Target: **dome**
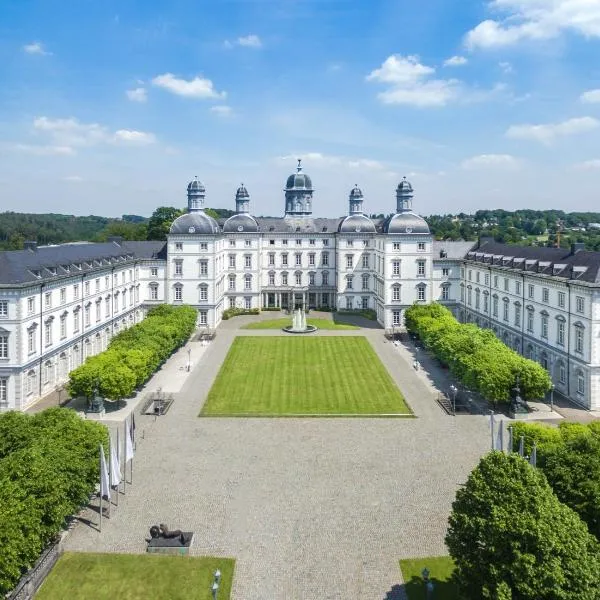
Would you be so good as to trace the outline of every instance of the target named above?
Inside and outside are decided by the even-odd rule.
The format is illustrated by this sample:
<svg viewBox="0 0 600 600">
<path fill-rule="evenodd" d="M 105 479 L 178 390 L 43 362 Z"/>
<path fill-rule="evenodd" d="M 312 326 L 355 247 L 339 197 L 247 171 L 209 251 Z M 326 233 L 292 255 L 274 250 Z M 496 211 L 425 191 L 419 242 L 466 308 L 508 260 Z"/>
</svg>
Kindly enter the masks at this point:
<svg viewBox="0 0 600 600">
<path fill-rule="evenodd" d="M 205 193 L 205 188 L 203 183 L 196 176 L 195 179 L 190 182 L 187 187 L 188 192 L 198 192 Z"/>
<path fill-rule="evenodd" d="M 236 199 L 249 198 L 250 198 L 250 196 L 247 190 L 244 185 L 245 184 L 241 184 L 239 188 L 237 189 L 236 194 Z"/>
<path fill-rule="evenodd" d="M 430 229 L 425 219 L 412 212 L 403 212 L 390 217 L 384 222 L 383 229 L 384 233 L 395 234 L 430 234 Z"/>
<path fill-rule="evenodd" d="M 363 194 L 361 189 L 355 184 L 354 188 L 351 190 L 350 195 L 350 199 L 361 199 L 363 198 Z"/>
<path fill-rule="evenodd" d="M 359 215 L 351 215 L 345 218 L 340 224 L 338 230 L 341 233 L 375 233 L 376 231 L 374 223 L 366 216 L 361 214 Z"/>
<path fill-rule="evenodd" d="M 412 194 L 413 190 L 412 186 L 408 180 L 407 181 L 405 176 L 402 181 L 401 180 L 397 187 L 397 192 L 408 192 Z"/>
<path fill-rule="evenodd" d="M 180 216 L 173 222 L 170 228 L 170 234 L 214 234 L 219 232 L 219 227 L 215 219 L 202 211 L 189 213 Z"/>
<path fill-rule="evenodd" d="M 223 232 L 228 233 L 238 233 L 236 232 L 254 233 L 258 232 L 258 225 L 255 219 L 250 214 L 236 214 L 227 219 L 223 226 Z"/>
<path fill-rule="evenodd" d="M 312 190 L 312 182 L 309 176 L 303 173 L 299 172 L 293 174 L 288 177 L 286 184 L 286 191 L 288 190 L 299 189 Z"/>
</svg>

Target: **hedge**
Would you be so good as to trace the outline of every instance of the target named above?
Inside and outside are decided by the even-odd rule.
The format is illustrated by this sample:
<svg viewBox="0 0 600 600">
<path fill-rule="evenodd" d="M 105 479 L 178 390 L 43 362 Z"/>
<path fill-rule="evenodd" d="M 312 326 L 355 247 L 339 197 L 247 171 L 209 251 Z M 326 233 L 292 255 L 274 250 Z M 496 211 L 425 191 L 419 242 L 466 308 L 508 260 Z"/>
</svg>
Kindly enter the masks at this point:
<svg viewBox="0 0 600 600">
<path fill-rule="evenodd" d="M 71 371 L 68 387 L 71 396 L 92 396 L 97 384 L 100 395 L 110 400 L 114 400 L 131 396 L 135 390 L 145 383 L 168 357 L 179 347 L 186 342 L 195 329 L 197 313 L 195 309 L 186 305 L 180 306 L 160 305 L 150 310 L 143 321 L 123 331 L 114 337 L 105 351 L 86 360 L 84 364 Z"/>
<path fill-rule="evenodd" d="M 521 395 L 526 401 L 542 397 L 550 390 L 551 384 L 550 376 L 539 364 L 522 356 L 502 343 L 491 330 L 482 329 L 473 324 L 460 324 L 446 307 L 436 303 L 427 305 L 414 305 L 406 310 L 405 321 L 408 330 L 419 337 L 425 345 L 444 365 L 448 366 L 453 375 L 467 387 L 477 391 L 493 402 L 510 402 L 518 375 L 520 384 Z"/>
<path fill-rule="evenodd" d="M 34 415 L 12 412 L 0 414 L 0 524 L 0 594 L 4 595 L 13 588 L 23 574 L 34 564 L 42 550 L 52 541 L 64 526 L 67 518 L 86 504 L 97 485 L 99 474 L 99 443 L 107 449 L 108 437 L 106 427 L 96 422 L 83 420 L 71 409 L 53 408 Z"/>
<path fill-rule="evenodd" d="M 248 309 L 236 308 L 230 308 L 223 311 L 222 318 L 223 320 L 227 320 L 233 317 L 243 315 L 256 315 L 260 314 L 260 310 L 257 308 Z"/>
</svg>

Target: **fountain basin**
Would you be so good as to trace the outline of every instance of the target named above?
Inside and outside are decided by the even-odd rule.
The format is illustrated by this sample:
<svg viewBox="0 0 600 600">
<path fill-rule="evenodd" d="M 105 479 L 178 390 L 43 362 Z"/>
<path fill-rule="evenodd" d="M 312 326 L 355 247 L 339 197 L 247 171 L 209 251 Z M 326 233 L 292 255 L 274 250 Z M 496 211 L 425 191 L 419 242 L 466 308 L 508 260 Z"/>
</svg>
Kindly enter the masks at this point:
<svg viewBox="0 0 600 600">
<path fill-rule="evenodd" d="M 282 329 L 285 333 L 301 334 L 312 333 L 317 330 L 317 326 L 310 325 L 307 323 L 306 314 L 305 310 L 298 308 L 294 313 L 291 325 Z"/>
<path fill-rule="evenodd" d="M 304 334 L 316 332 L 318 328 L 316 326 L 310 325 L 307 324 L 305 328 L 306 329 L 296 329 L 295 330 L 293 326 L 282 328 L 283 331 L 287 333 L 298 334 Z"/>
</svg>

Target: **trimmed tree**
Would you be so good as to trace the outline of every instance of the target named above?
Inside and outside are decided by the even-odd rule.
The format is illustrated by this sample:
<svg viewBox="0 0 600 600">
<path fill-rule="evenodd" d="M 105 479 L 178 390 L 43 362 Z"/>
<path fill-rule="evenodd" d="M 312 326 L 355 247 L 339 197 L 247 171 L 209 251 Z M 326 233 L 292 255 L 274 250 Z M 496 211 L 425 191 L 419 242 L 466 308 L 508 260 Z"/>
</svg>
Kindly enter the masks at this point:
<svg viewBox="0 0 600 600">
<path fill-rule="evenodd" d="M 446 537 L 446 543 L 456 564 L 455 579 L 463 595 L 468 598 L 507 597 L 523 600 L 597 600 L 600 596 L 600 546 L 576 513 L 559 501 L 552 491 L 543 474 L 518 455 L 493 452 L 483 458 L 470 475 L 465 486 L 457 492 Z"/>
</svg>

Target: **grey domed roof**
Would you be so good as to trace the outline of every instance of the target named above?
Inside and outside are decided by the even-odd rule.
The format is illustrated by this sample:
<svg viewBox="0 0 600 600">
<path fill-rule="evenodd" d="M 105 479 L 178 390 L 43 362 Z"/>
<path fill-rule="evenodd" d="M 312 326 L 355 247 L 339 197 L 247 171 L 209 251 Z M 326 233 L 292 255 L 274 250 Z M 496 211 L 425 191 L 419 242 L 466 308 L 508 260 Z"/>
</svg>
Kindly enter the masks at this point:
<svg viewBox="0 0 600 600">
<path fill-rule="evenodd" d="M 219 232 L 219 227 L 216 220 L 202 211 L 198 211 L 179 216 L 171 225 L 170 230 L 170 234 L 213 234 Z"/>
<path fill-rule="evenodd" d="M 399 183 L 397 187 L 397 191 L 402 191 L 413 192 L 413 190 L 412 186 L 408 180 L 407 181 L 405 177 Z"/>
<path fill-rule="evenodd" d="M 286 190 L 301 189 L 312 190 L 312 182 L 309 176 L 303 173 L 299 172 L 300 173 L 295 173 L 289 176 L 286 183 Z"/>
<path fill-rule="evenodd" d="M 426 221 L 418 215 L 412 212 L 407 211 L 391 216 L 384 222 L 383 229 L 384 233 L 397 234 L 429 234 L 430 230 Z"/>
<path fill-rule="evenodd" d="M 253 233 L 258 231 L 258 225 L 255 219 L 250 214 L 237 214 L 227 219 L 223 226 L 223 232 L 230 233 L 244 232 L 248 233 L 249 232 Z"/>
<path fill-rule="evenodd" d="M 190 182 L 187 187 L 188 192 L 191 191 L 201 192 L 205 192 L 205 188 L 203 183 L 196 177 L 195 178 L 195 179 Z"/>
<path fill-rule="evenodd" d="M 363 198 L 363 194 L 361 189 L 355 184 L 355 187 L 351 190 L 350 194 L 350 198 L 352 199 L 356 198 L 357 199 L 361 199 Z"/>
<path fill-rule="evenodd" d="M 374 223 L 366 216 L 361 214 L 359 215 L 351 215 L 347 217 L 340 223 L 338 231 L 342 233 L 356 233 L 360 232 L 367 233 L 375 233 L 376 229 Z"/>
<path fill-rule="evenodd" d="M 250 196 L 247 190 L 244 185 L 245 184 L 241 184 L 241 186 L 237 189 L 236 193 L 236 197 L 237 199 L 244 198 L 249 198 Z"/>
</svg>

